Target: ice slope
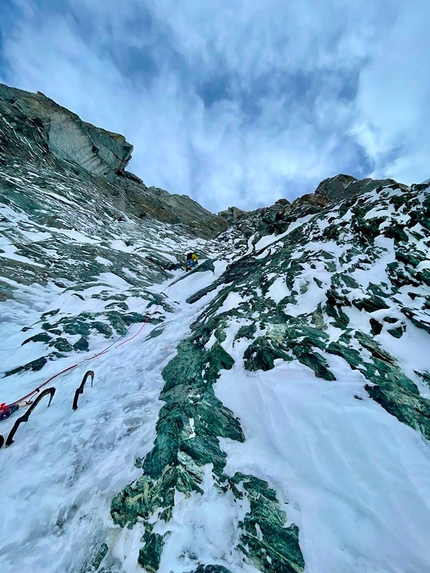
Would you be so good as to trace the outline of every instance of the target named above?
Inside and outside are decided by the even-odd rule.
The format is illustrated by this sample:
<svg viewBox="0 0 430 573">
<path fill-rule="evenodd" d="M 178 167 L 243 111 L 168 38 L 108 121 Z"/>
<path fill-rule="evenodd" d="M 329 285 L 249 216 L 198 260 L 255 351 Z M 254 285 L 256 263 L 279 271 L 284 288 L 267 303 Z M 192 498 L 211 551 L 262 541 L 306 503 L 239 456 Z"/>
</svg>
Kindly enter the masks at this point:
<svg viewBox="0 0 430 573">
<path fill-rule="evenodd" d="M 215 360 L 225 363 L 214 389 L 221 402 L 239 416 L 246 440 L 220 438 L 221 450 L 227 454 L 226 476 L 250 475 L 270 484 L 286 511 L 288 525 L 299 525 L 299 540 L 306 571 L 349 571 L 424 572 L 429 569 L 430 555 L 426 541 L 430 522 L 428 391 L 429 358 L 428 353 L 428 276 L 425 272 L 429 258 L 429 195 L 419 188 L 406 192 L 388 186 L 354 199 L 326 212 L 292 225 L 292 229 L 277 236 L 256 239 L 256 252 L 235 261 L 214 284 L 220 291 L 194 322 L 190 342 L 205 349 L 204 369 L 212 367 Z M 227 485 L 216 473 L 217 458 L 214 454 L 213 482 L 208 484 L 202 475 L 194 481 L 204 492 L 197 496 L 190 488 L 190 499 L 175 500 L 172 518 L 160 519 L 154 515 L 156 535 L 164 538 L 159 570 L 192 571 L 200 563 L 221 565 L 229 571 L 245 570 L 253 562 L 262 571 L 300 571 L 299 562 L 271 566 L 272 553 L 260 525 L 261 512 L 251 511 L 237 505 L 234 477 Z M 201 506 L 208 506 L 217 490 L 222 509 L 230 499 L 232 510 L 222 529 L 231 532 L 229 543 L 214 535 L 209 524 L 201 524 Z M 128 502 L 141 495 L 137 482 L 122 492 L 125 516 Z M 182 532 L 196 529 L 206 531 L 206 545 L 194 543 Z M 204 439 L 205 430 L 194 421 L 185 440 Z M 167 409 L 175 410 L 175 395 L 166 390 Z M 197 468 L 177 453 L 178 460 L 189 467 L 190 476 L 197 474 Z M 150 559 L 148 544 L 157 538 L 143 537 L 145 560 Z M 196 303 L 211 290 L 207 288 L 187 300 Z M 182 346 L 177 354 L 192 361 L 193 353 Z M 245 564 L 236 552 L 245 542 Z M 166 374 L 166 388 L 172 388 L 172 378 Z M 147 459 L 158 457 L 157 445 Z M 201 458 L 195 453 L 194 461 L 199 465 Z M 185 410 L 194 411 L 190 400 Z"/>
<path fill-rule="evenodd" d="M 143 457 L 149 450 L 154 439 L 155 425 L 160 404 L 158 397 L 163 384 L 161 370 L 175 354 L 177 345 L 188 333 L 195 314 L 208 301 L 203 299 L 197 307 L 185 304 L 186 296 L 212 281 L 212 272 L 208 271 L 188 278 L 169 288 L 171 280 L 152 289 L 156 293 L 168 292 L 172 310 L 160 325 L 147 324 L 139 337 L 119 347 L 115 346 L 106 354 L 70 373 L 65 374 L 52 384 L 57 390 L 50 408 L 42 401 L 28 422 L 19 428 L 13 445 L 1 451 L 0 487 L 3 501 L 2 518 L 0 522 L 0 566 L 2 571 L 38 572 L 43 571 L 78 571 L 103 541 L 114 545 L 123 571 L 137 571 L 136 547 L 138 543 L 114 526 L 110 514 L 110 501 L 120 488 L 140 472 L 132 469 L 136 455 Z M 27 373 L 7 384 L 2 381 L 2 396 L 11 397 L 35 386 L 56 371 L 69 365 L 76 357 L 65 360 L 53 362 L 36 376 Z M 95 371 L 94 386 L 87 385 L 77 411 L 72 411 L 73 395 L 88 367 Z M 16 417 L 2 422 L 1 431 L 6 436 L 15 421 Z M 12 339 L 5 351 L 12 352 Z M 226 267 L 220 264 L 217 274 Z M 96 352 L 104 348 L 100 342 Z"/>
<path fill-rule="evenodd" d="M 247 439 L 244 444 L 222 443 L 228 455 L 227 473 L 252 473 L 275 485 L 281 499 L 287 500 L 297 511 L 287 511 L 300 528 L 300 544 L 308 572 L 424 573 L 430 569 L 430 551 L 427 541 L 430 530 L 430 454 L 428 446 L 420 435 L 384 412 L 381 407 L 365 398 L 362 391 L 363 381 L 359 373 L 350 373 L 338 359 L 333 366 L 339 381 L 323 384 L 299 365 L 281 363 L 271 372 L 244 373 L 242 364 L 222 375 L 216 389 L 218 397 L 239 416 Z M 362 400 L 355 400 L 354 395 L 362 396 Z"/>
<path fill-rule="evenodd" d="M 57 307 L 62 318 L 105 312 L 107 302 L 97 296 L 105 290 L 128 304 L 128 311 L 150 318 L 139 335 L 119 347 L 120 343 L 140 331 L 142 320 L 130 323 L 126 334 L 90 331 L 88 350 L 66 353 L 47 361 L 39 371 L 25 370 L 1 379 L 1 401 L 12 400 L 41 383 L 52 374 L 99 351 L 118 340 L 107 353 L 58 378 L 53 384 L 58 389 L 49 409 L 43 401 L 27 423 L 20 426 L 13 445 L 1 450 L 0 487 L 2 494 L 2 518 L 0 522 L 0 570 L 19 573 L 95 571 L 134 573 L 143 570 L 138 563 L 146 522 L 141 518 L 130 528 L 113 524 L 110 505 L 117 493 L 142 475 L 141 462 L 153 448 L 157 421 L 163 402 L 158 398 L 164 386 L 162 371 L 178 353 L 178 344 L 206 326 L 204 348 L 209 353 L 220 346 L 235 361 L 230 369 L 220 369 L 214 388 L 217 398 L 239 418 L 246 441 L 218 438 L 226 459 L 225 475 L 249 474 L 269 484 L 287 517 L 286 527 L 296 524 L 306 573 L 425 573 L 430 570 L 430 445 L 420 432 L 399 421 L 368 395 L 366 371 L 351 369 L 344 358 L 327 350 L 347 332 L 370 334 L 369 317 L 382 323 L 382 331 L 373 337 L 381 351 L 389 354 L 425 397 L 429 391 L 415 371 L 429 371 L 428 333 L 399 312 L 407 304 L 418 312 L 429 293 L 424 285 L 402 286 L 386 300 L 388 308 L 370 311 L 344 302 L 349 331 L 324 312 L 328 293 L 349 261 L 348 275 L 355 280 L 338 288 L 346 300 L 363 302 L 373 285 L 389 281 L 386 268 L 396 257 L 396 245 L 378 230 L 373 244 L 355 252 L 351 221 L 358 225 L 351 208 L 295 222 L 282 235 L 258 236 L 245 242 L 231 229 L 222 240 L 198 244 L 215 260 L 215 270 L 192 274 L 169 287 L 183 273 L 179 268 L 161 283 L 131 284 L 112 270 L 101 253 L 103 272 L 75 292 L 53 284 L 13 285 L 23 294 L 0 304 L 4 321 L 0 328 L 2 372 L 36 359 L 46 348 L 46 342 L 30 342 L 20 346 L 30 334 L 21 330 L 36 322 L 31 333 L 42 334 L 41 316 Z M 255 573 L 260 570 L 278 572 L 267 560 L 263 570 L 240 549 L 244 532 L 243 523 L 250 511 L 250 497 L 236 497 L 232 488 L 222 488 L 210 462 L 201 467 L 201 492 L 176 493 L 171 518 L 165 521 L 156 511 L 150 520 L 157 534 L 165 537 L 158 570 L 163 573 L 191 573 L 208 564 L 220 567 L 211 571 Z M 325 322 L 327 337 L 319 350 L 335 379 L 323 379 L 299 358 L 298 346 L 307 344 L 305 335 L 292 336 L 300 320 L 312 326 L 310 319 Z M 380 194 L 366 195 L 368 208 L 359 225 L 378 221 L 381 229 L 408 215 L 382 206 Z M 292 344 L 270 369 L 248 367 L 260 350 L 256 341 L 263 341 L 280 351 L 288 333 Z M 71 409 L 74 392 L 88 367 L 95 371 L 94 387 L 87 385 L 76 412 Z M 423 227 L 417 228 L 408 254 L 429 252 Z M 119 235 L 110 243 L 136 257 L 142 244 L 126 245 Z M 370 363 L 373 353 L 352 336 L 349 345 Z M 81 244 L 97 238 L 88 231 L 64 236 Z M 0 432 L 6 436 L 17 416 L 1 423 Z M 391 326 L 406 328 L 399 339 L 388 333 Z M 197 420 L 189 420 L 191 438 L 198 434 Z M 35 231 L 27 220 L 27 233 L 51 233 L 49 227 Z M 351 234 L 339 241 L 330 226 Z M 258 542 L 265 538 L 257 523 L 253 534 Z M 156 245 L 170 257 L 171 250 L 157 239 Z M 22 256 L 4 247 L 4 258 Z M 291 246 L 303 236 L 308 242 Z M 254 333 L 242 334 L 254 323 Z M 70 345 L 79 335 L 68 334 Z M 415 268 L 427 269 L 424 259 Z M 387 197 L 397 196 L 396 190 L 387 192 Z M 153 238 L 144 243 L 149 252 Z"/>
</svg>

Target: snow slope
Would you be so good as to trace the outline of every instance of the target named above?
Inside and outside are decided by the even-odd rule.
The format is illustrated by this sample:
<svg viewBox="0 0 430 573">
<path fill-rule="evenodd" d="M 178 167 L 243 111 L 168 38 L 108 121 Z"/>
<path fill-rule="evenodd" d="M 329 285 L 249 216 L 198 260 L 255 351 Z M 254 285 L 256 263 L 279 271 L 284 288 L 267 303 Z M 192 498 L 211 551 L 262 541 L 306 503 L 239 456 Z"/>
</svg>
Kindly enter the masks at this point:
<svg viewBox="0 0 430 573">
<path fill-rule="evenodd" d="M 57 390 L 50 408 L 42 401 L 26 424 L 20 426 L 11 447 L 1 449 L 0 486 L 3 508 L 0 524 L 0 570 L 19 573 L 102 571 L 130 573 L 145 569 L 165 573 L 255 573 L 262 571 L 277 573 L 427 573 L 430 569 L 430 453 L 426 422 L 429 392 L 425 376 L 430 370 L 427 322 L 429 294 L 426 276 L 430 252 L 425 220 L 427 194 L 421 191 L 407 195 L 389 188 L 357 198 L 353 202 L 295 222 L 283 233 L 266 235 L 259 230 L 247 241 L 232 229 L 216 240 L 194 244 L 214 260 L 214 269 L 183 276 L 180 268 L 148 276 L 133 265 L 142 249 L 159 251 L 161 259 L 171 261 L 175 231 L 172 227 L 162 239 L 156 232 L 127 246 L 124 235 L 110 229 L 108 250 L 97 252 L 101 269 L 73 291 L 52 281 L 14 284 L 17 296 L 1 301 L 0 354 L 4 374 L 43 355 L 51 341 L 33 340 L 21 346 L 31 334 L 40 335 L 60 328 L 47 313 L 58 308 L 58 318 L 76 320 L 85 312 L 101 321 L 113 300 L 127 305 L 124 314 L 136 315 L 125 330 L 89 330 L 87 347 L 50 357 L 39 370 L 25 369 L 1 378 L 1 401 L 13 401 L 64 368 L 89 358 L 110 345 L 110 350 L 52 381 Z M 99 240 L 92 225 L 62 235 L 80 245 Z M 96 372 L 93 388 L 87 383 L 77 411 L 71 409 L 74 394 L 86 369 Z M 31 240 L 45 240 L 50 227 L 36 230 L 21 215 L 18 222 Z M 119 275 L 111 256 L 114 249 L 130 255 L 132 263 Z M 12 241 L 3 237 L 2 256 L 20 262 Z M 17 414 L 2 422 L 0 432 L 6 437 Z M 69 345 L 77 344 L 83 335 L 65 331 Z M 165 490 L 161 489 L 170 470 L 176 481 Z M 190 246 L 190 238 L 176 234 L 177 242 Z M 153 468 L 171 455 L 159 473 Z"/>
<path fill-rule="evenodd" d="M 102 541 L 116 544 L 123 571 L 138 571 L 133 541 L 113 525 L 109 512 L 111 499 L 129 480 L 138 475 L 139 471 L 131 469 L 136 456 L 144 456 L 149 450 L 154 439 L 155 424 L 160 406 L 158 396 L 163 384 L 161 370 L 175 354 L 177 344 L 186 336 L 197 309 L 184 303 L 186 296 L 196 288 L 212 280 L 212 272 L 206 272 L 195 281 L 190 278 L 169 288 L 171 280 L 153 289 L 157 294 L 168 290 L 173 309 L 160 326 L 147 324 L 139 337 L 120 347 L 114 345 L 109 353 L 64 375 L 52 384 L 57 390 L 49 410 L 42 401 L 27 423 L 19 428 L 13 446 L 2 450 L 0 486 L 5 510 L 0 525 L 0 565 L 2 571 L 77 571 Z M 60 369 L 58 362 L 54 362 L 41 376 L 22 375 L 18 388 L 14 380 L 8 388 L 2 383 L 5 397 L 30 388 Z M 77 411 L 72 411 L 73 395 L 88 367 L 95 371 L 94 387 L 87 384 Z M 2 422 L 1 431 L 6 436 L 15 421 L 15 417 Z M 61 369 L 68 366 L 73 360 L 61 361 Z M 151 334 L 161 330 L 162 334 L 151 339 Z"/>
</svg>

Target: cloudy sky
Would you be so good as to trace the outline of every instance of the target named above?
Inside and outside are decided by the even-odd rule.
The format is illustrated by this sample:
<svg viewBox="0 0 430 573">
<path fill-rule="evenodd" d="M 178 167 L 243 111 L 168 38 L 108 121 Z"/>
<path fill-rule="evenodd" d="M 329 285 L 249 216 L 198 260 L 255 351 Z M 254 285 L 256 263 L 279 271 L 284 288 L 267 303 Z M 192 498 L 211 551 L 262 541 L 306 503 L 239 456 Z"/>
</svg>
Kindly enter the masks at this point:
<svg viewBox="0 0 430 573">
<path fill-rule="evenodd" d="M 419 182 L 430 176 L 430 0 L 179 0 L 0 0 L 0 82 L 31 91 L 41 91 L 93 124 L 124 134 L 135 147 L 130 169 L 148 184 L 190 196 L 215 213 L 233 204 L 245 210 L 271 204 L 280 197 L 292 198 L 314 190 L 319 181 L 340 172 L 360 177 L 391 177 L 406 183 Z"/>
</svg>

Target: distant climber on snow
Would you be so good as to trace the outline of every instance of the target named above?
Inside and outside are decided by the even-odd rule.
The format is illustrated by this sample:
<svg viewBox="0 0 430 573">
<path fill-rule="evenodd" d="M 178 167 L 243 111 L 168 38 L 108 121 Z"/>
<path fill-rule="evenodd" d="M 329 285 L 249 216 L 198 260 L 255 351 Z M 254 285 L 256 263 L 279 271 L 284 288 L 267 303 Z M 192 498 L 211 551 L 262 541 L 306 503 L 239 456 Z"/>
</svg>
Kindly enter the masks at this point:
<svg viewBox="0 0 430 573">
<path fill-rule="evenodd" d="M 188 271 L 192 270 L 198 263 L 198 259 L 197 255 L 193 252 L 189 252 L 186 257 L 186 261 L 187 259 L 185 270 Z"/>
</svg>

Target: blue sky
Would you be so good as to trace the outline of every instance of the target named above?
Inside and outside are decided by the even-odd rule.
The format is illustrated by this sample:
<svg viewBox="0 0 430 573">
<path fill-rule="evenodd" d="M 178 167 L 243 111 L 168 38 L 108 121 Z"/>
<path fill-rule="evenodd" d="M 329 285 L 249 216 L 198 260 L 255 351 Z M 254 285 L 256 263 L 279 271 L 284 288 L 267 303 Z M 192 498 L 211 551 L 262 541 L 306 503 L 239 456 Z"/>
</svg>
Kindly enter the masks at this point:
<svg viewBox="0 0 430 573">
<path fill-rule="evenodd" d="M 360 177 L 391 177 L 407 183 L 418 182 L 430 177 L 430 2 L 423 0 L 270 0 L 263 2 L 252 0 L 79 0 L 3 0 L 0 9 L 0 82 L 31 91 L 40 91 L 95 125 L 124 134 L 135 147 L 130 169 L 148 184 L 162 187 L 173 193 L 187 194 L 215 213 L 233 204 L 245 210 L 271 204 L 280 197 L 291 199 L 315 189 L 320 180 L 341 172 Z"/>
</svg>

